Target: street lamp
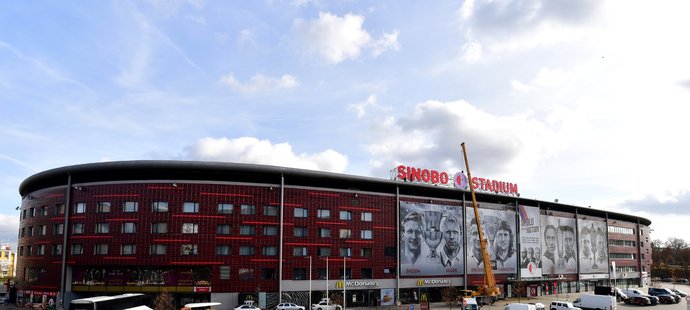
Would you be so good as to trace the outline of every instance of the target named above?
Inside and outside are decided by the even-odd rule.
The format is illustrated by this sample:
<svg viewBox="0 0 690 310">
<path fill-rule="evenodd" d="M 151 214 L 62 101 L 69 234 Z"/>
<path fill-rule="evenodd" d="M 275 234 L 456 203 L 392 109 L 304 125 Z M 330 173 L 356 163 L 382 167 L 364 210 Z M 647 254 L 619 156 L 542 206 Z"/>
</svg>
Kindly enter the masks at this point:
<svg viewBox="0 0 690 310">
<path fill-rule="evenodd" d="M 312 301 L 312 256 L 308 256 L 309 262 L 309 300 L 308 305 L 311 305 Z"/>
<path fill-rule="evenodd" d="M 348 257 L 343 257 L 343 310 L 347 309 L 346 308 L 346 300 L 347 302 L 346 293 L 346 261 Z"/>
</svg>

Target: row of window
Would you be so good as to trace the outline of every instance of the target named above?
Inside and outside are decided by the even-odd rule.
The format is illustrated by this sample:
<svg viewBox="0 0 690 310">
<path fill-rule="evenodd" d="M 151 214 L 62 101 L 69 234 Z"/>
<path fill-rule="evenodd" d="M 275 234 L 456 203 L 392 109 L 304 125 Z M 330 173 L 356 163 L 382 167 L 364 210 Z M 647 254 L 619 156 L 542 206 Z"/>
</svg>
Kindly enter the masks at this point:
<svg viewBox="0 0 690 310">
<path fill-rule="evenodd" d="M 631 234 L 629 235 L 635 234 L 635 229 L 631 228 L 629 228 L 614 226 L 609 225 L 608 227 L 608 231 L 609 233 L 626 234 Z"/>
<path fill-rule="evenodd" d="M 628 240 L 623 240 L 609 239 L 609 246 L 618 246 L 631 247 L 635 247 L 637 242 Z"/>
<path fill-rule="evenodd" d="M 43 206 L 38 208 L 32 208 L 23 210 L 22 215 L 23 219 L 36 216 L 36 212 L 43 216 L 47 215 L 47 206 Z M 198 213 L 200 209 L 199 202 L 183 202 L 182 209 L 182 213 Z M 152 202 L 151 211 L 157 213 L 170 211 L 168 202 L 161 201 Z M 234 205 L 230 203 L 218 203 L 216 209 L 217 214 L 232 214 L 234 209 Z M 129 201 L 122 204 L 122 211 L 126 213 L 139 212 L 139 202 Z M 95 207 L 96 213 L 107 213 L 111 212 L 113 205 L 109 202 L 98 202 Z M 256 215 L 256 206 L 247 204 L 240 204 L 240 214 L 245 215 Z M 309 210 L 305 208 L 294 208 L 293 214 L 295 218 L 307 218 L 309 215 Z M 276 206 L 268 206 L 263 206 L 263 215 L 270 216 L 277 216 L 279 208 Z M 322 219 L 331 219 L 331 210 L 327 209 L 317 209 L 317 218 Z M 87 203 L 75 203 L 73 213 L 78 214 L 87 212 Z M 352 211 L 339 211 L 339 220 L 352 220 Z M 361 212 L 361 221 L 369 222 L 373 221 L 373 214 L 370 212 Z M 55 214 L 64 214 L 64 204 L 59 204 L 55 206 L 56 210 Z"/>
<path fill-rule="evenodd" d="M 19 246 L 19 256 L 29 256 L 33 255 L 40 256 L 46 255 L 46 245 L 40 245 L 32 246 Z M 150 244 L 148 254 L 153 255 L 168 255 L 168 245 L 164 244 Z M 182 244 L 179 248 L 179 255 L 198 255 L 198 245 L 194 244 Z M 96 244 L 93 248 L 93 255 L 101 255 L 116 254 L 111 252 L 111 245 L 107 244 Z M 119 248 L 119 255 L 133 255 L 137 254 L 137 244 L 122 244 Z M 217 245 L 215 249 L 215 254 L 219 256 L 226 256 L 232 254 L 230 245 Z M 252 256 L 256 254 L 254 246 L 239 246 L 238 256 Z M 274 256 L 278 255 L 278 248 L 275 246 L 265 246 L 261 248 L 261 256 Z M 84 246 L 81 244 L 71 244 L 70 251 L 70 255 L 84 255 Z M 309 251 L 307 247 L 293 247 L 292 252 L 292 256 L 309 256 Z M 320 257 L 331 257 L 331 247 L 317 247 L 317 255 Z M 339 257 L 353 257 L 353 250 L 349 247 L 341 247 L 339 250 Z M 369 258 L 373 256 L 373 248 L 360 248 L 360 257 Z M 62 255 L 62 244 L 54 244 L 52 247 L 52 255 Z M 396 253 L 395 248 L 390 247 L 386 247 L 383 254 L 388 257 L 395 257 Z"/>
<path fill-rule="evenodd" d="M 41 225 L 37 227 L 30 226 L 20 228 L 19 237 L 38 235 L 43 236 L 47 234 L 47 225 Z M 156 222 L 151 224 L 151 234 L 163 234 L 168 233 L 168 224 L 165 222 Z M 199 223 L 183 223 L 181 229 L 181 233 L 186 234 L 199 234 Z M 121 233 L 132 234 L 137 232 L 137 223 L 133 222 L 126 222 L 119 224 Z M 111 233 L 111 223 L 96 223 L 94 234 L 107 234 Z M 218 224 L 216 228 L 216 234 L 221 235 L 228 235 L 232 234 L 232 225 L 228 224 Z M 256 235 L 256 227 L 252 225 L 240 225 L 239 230 L 239 235 Z M 293 236 L 298 237 L 309 237 L 308 231 L 308 227 L 298 226 L 293 228 Z M 74 223 L 72 226 L 72 235 L 85 234 L 85 223 Z M 278 226 L 263 226 L 263 235 L 268 236 L 274 236 L 278 234 Z M 353 237 L 352 229 L 339 229 L 339 238 L 344 239 L 348 239 Z M 319 237 L 326 238 L 331 238 L 331 228 L 318 228 Z M 373 230 L 360 230 L 360 238 L 368 240 L 373 239 Z M 64 233 L 64 223 L 53 224 L 53 234 L 59 235 Z"/>
<path fill-rule="evenodd" d="M 610 253 L 610 257 L 611 259 L 630 260 L 634 260 L 636 256 L 635 254 L 631 253 Z"/>
<path fill-rule="evenodd" d="M 313 279 L 317 279 L 326 280 L 327 278 L 336 279 L 341 279 L 344 277 L 347 279 L 352 279 L 352 268 L 339 268 L 337 276 L 327 272 L 326 268 L 319 268 L 316 271 Z M 239 280 L 256 280 L 256 270 L 253 268 L 239 268 L 237 273 Z M 292 273 L 292 280 L 309 280 L 309 270 L 306 268 L 293 268 Z M 260 268 L 260 280 L 273 280 L 277 279 L 276 268 Z M 220 266 L 219 271 L 220 280 L 229 280 L 231 277 L 231 271 L 230 266 Z M 373 279 L 373 268 L 360 268 L 360 279 Z M 383 273 L 394 275 L 396 271 L 396 267 L 390 267 L 386 268 L 383 268 Z"/>
</svg>

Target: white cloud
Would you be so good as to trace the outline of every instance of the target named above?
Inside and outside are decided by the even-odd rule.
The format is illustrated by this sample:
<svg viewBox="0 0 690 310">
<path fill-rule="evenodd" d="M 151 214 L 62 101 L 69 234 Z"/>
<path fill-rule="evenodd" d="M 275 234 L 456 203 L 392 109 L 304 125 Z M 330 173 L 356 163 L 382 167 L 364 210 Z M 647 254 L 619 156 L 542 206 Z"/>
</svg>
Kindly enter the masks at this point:
<svg viewBox="0 0 690 310">
<path fill-rule="evenodd" d="M 383 106 L 378 104 L 378 100 L 376 95 L 369 95 L 365 101 L 358 103 L 349 105 L 348 108 L 349 111 L 354 111 L 357 115 L 358 119 L 362 119 L 368 115 L 369 110 L 373 109 L 377 109 L 379 111 L 389 111 L 393 108 Z"/>
<path fill-rule="evenodd" d="M 188 156 L 194 159 L 209 161 L 224 161 L 282 166 L 315 170 L 335 172 L 344 172 L 348 164 L 347 156 L 331 149 L 328 149 L 319 153 L 309 154 L 306 153 L 296 154 L 289 143 L 280 143 L 274 144 L 268 140 L 260 140 L 253 137 L 242 137 L 233 139 L 223 138 L 212 138 L 208 137 L 199 140 L 197 143 L 187 148 Z"/>
<path fill-rule="evenodd" d="M 237 80 L 232 73 L 228 75 L 222 76 L 221 75 L 220 82 L 228 86 L 235 91 L 243 93 L 263 93 L 270 92 L 282 89 L 291 89 L 297 87 L 299 84 L 296 77 L 287 74 L 277 78 L 270 77 L 260 74 L 254 75 L 248 82 L 244 83 Z"/>
<path fill-rule="evenodd" d="M 364 17 L 360 15 L 348 14 L 341 17 L 328 13 L 320 12 L 318 20 L 306 21 L 299 19 L 295 20 L 294 24 L 294 28 L 301 40 L 301 44 L 305 46 L 307 53 L 319 55 L 331 63 L 336 64 L 346 60 L 358 58 L 364 49 L 371 49 L 372 55 L 375 57 L 388 50 L 396 50 L 400 48 L 397 38 L 399 34 L 397 30 L 390 34 L 386 33 L 379 39 L 374 41 L 371 36 L 363 27 Z"/>
</svg>

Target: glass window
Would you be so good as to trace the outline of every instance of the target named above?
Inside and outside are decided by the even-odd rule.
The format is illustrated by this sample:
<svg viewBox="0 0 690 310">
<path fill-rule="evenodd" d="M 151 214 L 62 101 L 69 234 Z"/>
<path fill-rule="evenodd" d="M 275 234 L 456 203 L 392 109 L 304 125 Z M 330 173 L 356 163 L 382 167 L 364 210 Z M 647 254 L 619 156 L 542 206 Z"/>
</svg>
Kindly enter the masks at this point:
<svg viewBox="0 0 690 310">
<path fill-rule="evenodd" d="M 247 225 L 241 225 L 240 228 L 240 235 L 255 235 L 255 226 Z"/>
<path fill-rule="evenodd" d="M 276 278 L 276 272 L 274 268 L 262 268 L 261 270 L 262 276 L 262 280 L 275 280 Z"/>
<path fill-rule="evenodd" d="M 297 218 L 304 218 L 308 217 L 308 210 L 305 208 L 295 208 L 294 211 L 294 217 Z"/>
<path fill-rule="evenodd" d="M 252 268 L 239 268 L 238 271 L 238 275 L 239 279 L 243 281 L 247 281 L 254 280 L 254 269 Z"/>
<path fill-rule="evenodd" d="M 329 257 L 331 252 L 331 251 L 330 247 L 318 247 L 318 256 L 323 257 Z"/>
<path fill-rule="evenodd" d="M 76 214 L 81 213 L 85 213 L 86 209 L 86 203 L 78 203 L 75 205 L 74 212 Z"/>
<path fill-rule="evenodd" d="M 181 246 L 180 255 L 197 255 L 197 245 L 195 244 L 182 244 Z"/>
<path fill-rule="evenodd" d="M 307 278 L 307 269 L 305 268 L 293 268 L 293 280 L 306 280 Z"/>
<path fill-rule="evenodd" d="M 352 255 L 351 248 L 347 247 L 343 248 L 340 248 L 340 256 L 343 257 L 350 257 Z"/>
<path fill-rule="evenodd" d="M 340 211 L 340 220 L 352 220 L 352 212 L 350 211 Z"/>
<path fill-rule="evenodd" d="M 373 277 L 373 273 L 372 268 L 362 268 L 360 274 L 361 274 L 361 278 L 366 279 L 372 279 Z"/>
<path fill-rule="evenodd" d="M 384 250 L 384 256 L 391 257 L 395 257 L 396 255 L 396 248 L 394 247 L 385 247 Z"/>
<path fill-rule="evenodd" d="M 83 254 L 83 246 L 80 244 L 72 244 L 71 249 L 71 254 L 74 255 L 79 255 Z"/>
<path fill-rule="evenodd" d="M 370 222 L 373 220 L 373 216 L 371 212 L 362 212 L 361 215 L 361 221 Z"/>
<path fill-rule="evenodd" d="M 372 248 L 362 248 L 361 251 L 360 256 L 363 257 L 371 257 L 373 256 L 373 252 Z"/>
<path fill-rule="evenodd" d="M 307 256 L 307 248 L 305 247 L 294 247 L 293 250 L 293 256 Z"/>
<path fill-rule="evenodd" d="M 98 244 L 94 246 L 94 255 L 107 255 L 108 253 L 108 244 Z"/>
<path fill-rule="evenodd" d="M 197 234 L 198 232 L 198 224 L 196 223 L 183 223 L 182 228 L 182 233 L 185 234 Z"/>
<path fill-rule="evenodd" d="M 153 255 L 165 255 L 167 252 L 166 245 L 162 244 L 154 244 L 150 246 L 150 254 Z"/>
<path fill-rule="evenodd" d="M 27 250 L 26 254 L 27 256 L 31 256 L 32 254 L 32 246 L 28 245 L 30 246 L 27 246 Z"/>
<path fill-rule="evenodd" d="M 108 234 L 109 232 L 109 223 L 97 223 L 95 232 L 98 234 Z"/>
<path fill-rule="evenodd" d="M 151 229 L 151 233 L 154 234 L 166 234 L 168 231 L 166 222 L 160 222 L 156 223 L 152 223 Z"/>
<path fill-rule="evenodd" d="M 55 255 L 62 255 L 62 245 L 60 244 L 54 244 L 52 248 L 52 254 Z"/>
<path fill-rule="evenodd" d="M 64 214 L 65 212 L 65 205 L 63 204 L 58 204 L 56 205 L 55 206 L 55 214 Z"/>
<path fill-rule="evenodd" d="M 349 268 L 345 269 L 344 274 L 342 268 L 340 268 L 339 271 L 339 278 L 343 278 L 344 277 L 348 279 L 352 279 L 351 268 Z"/>
<path fill-rule="evenodd" d="M 72 234 L 83 234 L 84 232 L 84 224 L 82 223 L 74 223 L 72 229 Z"/>
<path fill-rule="evenodd" d="M 243 204 L 240 206 L 241 210 L 240 210 L 242 215 L 252 215 L 256 214 L 255 207 L 256 206 L 252 205 Z"/>
<path fill-rule="evenodd" d="M 294 236 L 297 237 L 308 237 L 308 231 L 307 227 L 294 227 Z"/>
<path fill-rule="evenodd" d="M 169 206 L 168 207 L 168 202 L 164 201 L 157 201 L 152 203 L 152 211 L 155 212 L 168 212 Z"/>
<path fill-rule="evenodd" d="M 267 236 L 273 236 L 277 235 L 278 230 L 276 226 L 264 226 L 263 229 L 264 235 Z"/>
<path fill-rule="evenodd" d="M 276 256 L 277 254 L 277 247 L 273 246 L 266 246 L 262 247 L 262 255 L 267 256 Z"/>
<path fill-rule="evenodd" d="M 47 234 L 47 230 L 46 225 L 43 225 L 39 226 L 38 232 L 39 236 L 45 236 Z"/>
<path fill-rule="evenodd" d="M 35 215 L 35 208 L 31 207 L 33 208 L 30 208 L 29 213 L 29 217 L 34 217 Z"/>
<path fill-rule="evenodd" d="M 227 235 L 231 234 L 231 225 L 227 224 L 219 224 L 218 226 L 217 224 L 217 229 L 216 233 L 220 235 Z"/>
<path fill-rule="evenodd" d="M 33 236 L 34 227 L 33 226 L 29 226 L 28 229 L 28 236 Z"/>
<path fill-rule="evenodd" d="M 40 215 L 42 216 L 46 216 L 48 214 L 47 210 L 47 206 L 44 206 L 40 207 Z"/>
<path fill-rule="evenodd" d="M 98 202 L 97 208 L 97 212 L 100 213 L 109 213 L 111 210 L 111 203 L 109 202 Z"/>
<path fill-rule="evenodd" d="M 183 212 L 186 213 L 198 213 L 199 211 L 199 203 L 195 202 L 184 202 L 183 207 Z"/>
<path fill-rule="evenodd" d="M 39 255 L 40 256 L 45 255 L 45 245 L 37 245 L 36 251 L 37 249 L 37 255 Z"/>
<path fill-rule="evenodd" d="M 122 225 L 122 233 L 126 233 L 128 234 L 132 233 L 136 233 L 136 223 L 132 222 L 124 222 Z"/>
<path fill-rule="evenodd" d="M 53 230 L 53 234 L 58 235 L 60 235 L 64 233 L 64 224 L 60 223 L 62 224 L 53 224 L 54 229 Z"/>
<path fill-rule="evenodd" d="M 330 210 L 326 209 L 318 209 L 317 213 L 317 217 L 321 219 L 329 219 L 330 217 Z"/>
<path fill-rule="evenodd" d="M 231 255 L 230 254 L 230 246 L 228 245 L 217 245 L 216 248 L 216 255 L 223 256 Z"/>
<path fill-rule="evenodd" d="M 265 216 L 277 216 L 278 214 L 278 207 L 274 206 L 264 206 L 264 208 L 263 212 Z"/>
<path fill-rule="evenodd" d="M 126 202 L 124 203 L 123 212 L 129 213 L 134 212 L 138 212 L 138 202 Z"/>
<path fill-rule="evenodd" d="M 239 253 L 239 255 L 244 256 L 249 256 L 254 255 L 254 247 L 252 246 L 240 246 Z"/>
<path fill-rule="evenodd" d="M 342 238 L 346 239 L 348 238 L 352 238 L 352 231 L 349 229 L 340 229 L 339 232 L 339 237 Z"/>
<path fill-rule="evenodd" d="M 330 229 L 326 228 L 319 228 L 319 237 L 326 238 L 330 238 Z"/>
<path fill-rule="evenodd" d="M 372 230 L 361 230 L 361 239 L 371 239 L 373 238 L 373 234 Z"/>
<path fill-rule="evenodd" d="M 220 272 L 220 279 L 223 280 L 229 280 L 230 278 L 230 266 L 220 266 L 219 270 Z"/>
<path fill-rule="evenodd" d="M 123 244 L 121 248 L 121 255 L 135 255 L 136 253 L 136 245 L 134 244 Z"/>
<path fill-rule="evenodd" d="M 217 213 L 222 214 L 232 214 L 233 208 L 233 204 L 227 203 L 218 203 L 217 206 Z"/>
</svg>

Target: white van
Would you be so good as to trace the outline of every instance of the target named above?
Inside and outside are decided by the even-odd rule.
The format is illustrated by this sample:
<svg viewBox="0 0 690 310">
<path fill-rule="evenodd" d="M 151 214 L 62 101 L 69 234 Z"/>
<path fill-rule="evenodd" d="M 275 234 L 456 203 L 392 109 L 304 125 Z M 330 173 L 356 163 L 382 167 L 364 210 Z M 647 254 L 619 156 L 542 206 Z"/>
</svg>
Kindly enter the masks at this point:
<svg viewBox="0 0 690 310">
<path fill-rule="evenodd" d="M 606 295 L 582 295 L 574 301 L 573 300 L 573 305 L 580 308 L 584 310 L 617 310 L 617 303 L 614 296 Z"/>
<path fill-rule="evenodd" d="M 466 310 L 478 310 L 479 308 L 477 301 L 475 298 L 464 298 L 465 307 L 463 308 Z"/>
<path fill-rule="evenodd" d="M 536 310 L 536 306 L 532 304 L 520 303 L 512 303 L 505 306 L 504 310 Z"/>
</svg>

